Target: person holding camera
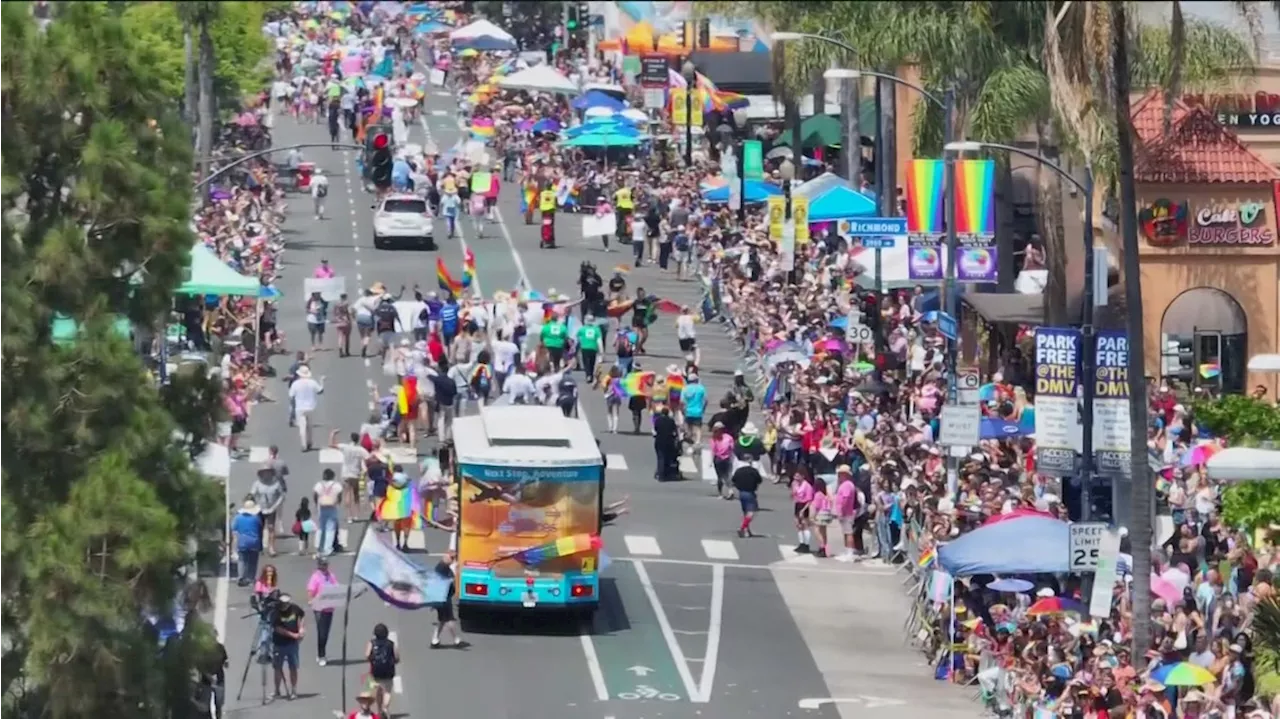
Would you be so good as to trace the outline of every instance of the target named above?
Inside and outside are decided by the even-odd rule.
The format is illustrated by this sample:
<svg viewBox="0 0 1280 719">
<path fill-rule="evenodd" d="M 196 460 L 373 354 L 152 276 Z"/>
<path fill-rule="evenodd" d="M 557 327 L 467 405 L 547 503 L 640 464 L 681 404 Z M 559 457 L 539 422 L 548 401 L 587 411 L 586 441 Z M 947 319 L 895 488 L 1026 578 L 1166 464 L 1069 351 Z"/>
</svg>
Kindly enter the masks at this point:
<svg viewBox="0 0 1280 719">
<path fill-rule="evenodd" d="M 290 595 L 282 593 L 271 617 L 274 664 L 275 692 L 273 696 L 286 695 L 291 700 L 296 699 L 301 641 L 305 633 L 304 619 L 306 611 L 293 603 Z M 289 671 L 289 677 L 286 685 L 284 669 L 287 663 Z M 287 693 L 282 691 L 282 683 L 288 688 Z"/>
</svg>

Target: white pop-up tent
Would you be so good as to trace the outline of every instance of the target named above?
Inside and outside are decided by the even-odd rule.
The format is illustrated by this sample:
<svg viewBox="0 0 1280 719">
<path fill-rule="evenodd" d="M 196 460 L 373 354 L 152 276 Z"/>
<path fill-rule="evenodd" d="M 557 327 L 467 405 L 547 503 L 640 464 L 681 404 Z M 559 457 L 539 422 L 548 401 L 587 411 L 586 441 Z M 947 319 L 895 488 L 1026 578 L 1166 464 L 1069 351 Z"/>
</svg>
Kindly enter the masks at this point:
<svg viewBox="0 0 1280 719">
<path fill-rule="evenodd" d="M 1280 451 L 1276 450 L 1240 447 L 1221 450 L 1207 461 L 1207 472 L 1211 479 L 1228 482 L 1280 479 Z"/>
<path fill-rule="evenodd" d="M 455 49 L 471 49 L 483 51 L 508 51 L 517 49 L 517 43 L 512 35 L 488 20 L 478 20 L 470 24 L 451 32 L 449 36 L 451 44 Z"/>
<path fill-rule="evenodd" d="M 579 87 L 555 69 L 546 65 L 538 65 L 515 73 L 498 80 L 497 85 L 504 89 L 554 93 L 569 95 L 579 94 Z"/>
</svg>

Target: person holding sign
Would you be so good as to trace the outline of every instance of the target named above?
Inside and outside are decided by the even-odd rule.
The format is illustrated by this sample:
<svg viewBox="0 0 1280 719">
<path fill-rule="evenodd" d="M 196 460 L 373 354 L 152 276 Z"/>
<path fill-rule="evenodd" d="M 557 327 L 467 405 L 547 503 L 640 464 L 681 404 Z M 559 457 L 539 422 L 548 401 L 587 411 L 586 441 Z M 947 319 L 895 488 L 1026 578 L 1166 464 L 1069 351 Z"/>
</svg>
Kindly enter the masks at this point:
<svg viewBox="0 0 1280 719">
<path fill-rule="evenodd" d="M 317 557 L 315 570 L 308 581 L 307 588 L 308 597 L 316 620 L 318 663 L 322 667 L 327 664 L 326 649 L 336 605 L 333 600 L 337 598 L 340 603 L 344 598 L 340 581 L 330 572 L 327 557 Z"/>
</svg>

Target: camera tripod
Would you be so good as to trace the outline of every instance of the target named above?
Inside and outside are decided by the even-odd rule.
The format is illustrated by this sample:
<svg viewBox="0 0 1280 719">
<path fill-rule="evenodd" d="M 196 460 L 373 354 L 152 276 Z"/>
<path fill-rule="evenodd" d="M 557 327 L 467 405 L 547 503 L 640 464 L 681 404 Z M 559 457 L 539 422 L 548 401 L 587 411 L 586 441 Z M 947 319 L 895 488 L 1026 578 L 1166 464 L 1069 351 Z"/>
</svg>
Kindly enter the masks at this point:
<svg viewBox="0 0 1280 719">
<path fill-rule="evenodd" d="M 247 655 L 240 685 L 236 698 L 237 702 L 241 700 L 251 665 L 256 660 L 260 667 L 261 687 L 261 699 L 263 704 L 267 704 L 268 694 L 268 674 L 274 664 L 274 652 L 271 640 L 272 624 L 267 614 L 260 609 L 240 618 L 243 619 L 257 617 L 259 621 L 254 641 Z"/>
</svg>

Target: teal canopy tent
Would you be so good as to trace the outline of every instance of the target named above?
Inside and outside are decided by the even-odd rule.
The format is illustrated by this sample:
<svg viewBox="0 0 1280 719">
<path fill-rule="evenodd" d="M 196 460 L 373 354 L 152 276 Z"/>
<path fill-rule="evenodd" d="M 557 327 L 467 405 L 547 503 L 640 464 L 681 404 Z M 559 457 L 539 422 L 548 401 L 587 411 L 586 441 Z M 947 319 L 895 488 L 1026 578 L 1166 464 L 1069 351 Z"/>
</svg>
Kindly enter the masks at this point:
<svg viewBox="0 0 1280 719">
<path fill-rule="evenodd" d="M 259 297 L 263 289 L 258 279 L 241 275 L 223 262 L 206 246 L 201 243 L 195 245 L 191 251 L 190 278 L 177 289 L 178 294 Z"/>
</svg>

